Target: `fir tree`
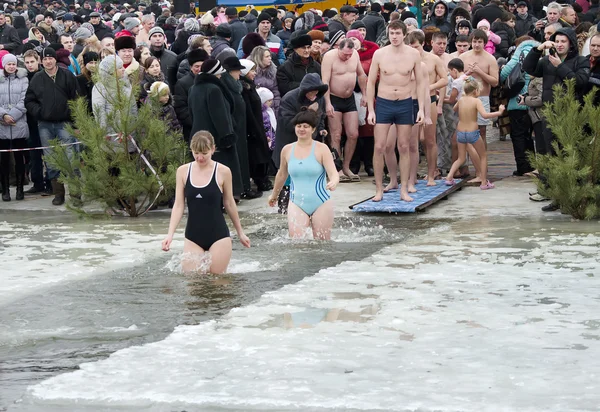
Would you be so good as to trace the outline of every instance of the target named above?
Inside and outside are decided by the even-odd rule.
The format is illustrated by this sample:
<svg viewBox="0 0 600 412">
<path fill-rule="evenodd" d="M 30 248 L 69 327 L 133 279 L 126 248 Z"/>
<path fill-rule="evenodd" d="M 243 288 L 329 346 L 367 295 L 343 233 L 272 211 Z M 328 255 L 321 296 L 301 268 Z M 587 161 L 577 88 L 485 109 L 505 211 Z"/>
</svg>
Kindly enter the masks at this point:
<svg viewBox="0 0 600 412">
<path fill-rule="evenodd" d="M 531 157 L 532 163 L 539 172 L 538 191 L 558 203 L 562 211 L 578 219 L 591 219 L 600 216 L 600 107 L 593 105 L 597 89 L 585 96 L 583 107 L 576 98 L 574 80 L 568 80 L 564 87 L 558 84 L 554 88 L 554 100 L 545 106 L 543 113 L 551 130 L 556 137 L 553 146 L 556 155 L 539 155 Z"/>
<path fill-rule="evenodd" d="M 168 124 L 160 119 L 155 105 L 143 104 L 136 110 L 139 84 L 130 85 L 126 79 L 117 79 L 116 70 L 112 74 L 96 73 L 94 79 L 102 96 L 114 110 L 99 112 L 97 118 L 89 112 L 85 98 L 80 98 L 69 104 L 74 122 L 69 131 L 81 142 L 79 155 L 69 161 L 64 147 L 55 146 L 49 161 L 54 164 L 61 173 L 60 181 L 68 186 L 71 196 L 66 207 L 78 213 L 87 214 L 86 207 L 94 203 L 105 204 L 111 214 L 122 213 L 134 217 L 144 214 L 153 203 L 162 185 L 161 199 L 166 199 L 174 194 L 177 167 L 185 161 L 186 149 L 180 132 L 169 130 Z M 147 159 L 156 175 L 144 161 L 143 156 Z"/>
</svg>

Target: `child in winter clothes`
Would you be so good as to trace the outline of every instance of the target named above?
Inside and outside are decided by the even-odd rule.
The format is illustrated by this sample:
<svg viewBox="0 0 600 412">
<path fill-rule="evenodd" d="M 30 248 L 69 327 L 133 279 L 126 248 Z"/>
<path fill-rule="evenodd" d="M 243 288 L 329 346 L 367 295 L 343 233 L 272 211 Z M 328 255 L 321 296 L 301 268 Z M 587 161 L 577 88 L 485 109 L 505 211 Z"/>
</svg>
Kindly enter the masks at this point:
<svg viewBox="0 0 600 412">
<path fill-rule="evenodd" d="M 495 46 L 501 43 L 501 38 L 490 30 L 490 24 L 487 19 L 482 19 L 477 25 L 477 29 L 483 30 L 488 36 L 488 41 L 484 48 L 487 52 L 493 55 L 496 50 Z"/>
<path fill-rule="evenodd" d="M 153 83 L 148 90 L 148 97 L 160 105 L 160 117 L 163 121 L 168 122 L 169 129 L 181 132 L 181 127 L 176 115 L 173 105 L 173 101 L 169 87 L 166 83 L 158 81 Z"/>
<path fill-rule="evenodd" d="M 274 96 L 272 92 L 267 88 L 261 87 L 256 90 L 261 99 L 262 105 L 262 109 L 263 121 L 267 138 L 268 139 L 269 147 L 272 151 L 274 149 L 275 141 L 275 134 L 277 126 L 277 121 L 274 112 L 272 108 Z"/>
</svg>

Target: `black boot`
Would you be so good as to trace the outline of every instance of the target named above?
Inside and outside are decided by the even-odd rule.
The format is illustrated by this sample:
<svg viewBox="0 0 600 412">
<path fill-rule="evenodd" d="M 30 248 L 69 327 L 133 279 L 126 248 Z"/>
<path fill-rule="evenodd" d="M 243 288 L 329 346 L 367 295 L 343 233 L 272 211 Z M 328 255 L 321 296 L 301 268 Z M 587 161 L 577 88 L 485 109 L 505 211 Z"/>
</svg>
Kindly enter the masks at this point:
<svg viewBox="0 0 600 412">
<path fill-rule="evenodd" d="M 63 205 L 65 201 L 65 188 L 63 184 L 59 183 L 57 179 L 53 179 L 51 182 L 54 196 L 55 196 L 52 202 L 53 205 L 58 206 Z"/>
<path fill-rule="evenodd" d="M 2 200 L 5 201 L 9 201 L 11 200 L 10 193 L 9 180 L 9 176 L 2 174 L 1 178 L 2 188 Z"/>
<path fill-rule="evenodd" d="M 16 200 L 23 200 L 24 198 L 24 186 L 25 176 L 24 171 L 16 175 L 16 187 L 17 185 L 16 194 Z"/>
</svg>

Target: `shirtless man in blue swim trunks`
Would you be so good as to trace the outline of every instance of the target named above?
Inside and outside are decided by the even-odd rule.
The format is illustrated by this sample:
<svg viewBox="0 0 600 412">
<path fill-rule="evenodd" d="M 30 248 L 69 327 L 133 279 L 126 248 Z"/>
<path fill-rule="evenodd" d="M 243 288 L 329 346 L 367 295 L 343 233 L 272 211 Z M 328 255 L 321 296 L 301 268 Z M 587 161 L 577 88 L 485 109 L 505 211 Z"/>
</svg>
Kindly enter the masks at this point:
<svg viewBox="0 0 600 412">
<path fill-rule="evenodd" d="M 330 150 L 326 144 L 315 141 L 312 137 L 319 123 L 319 116 L 313 110 L 305 110 L 296 115 L 292 121 L 298 141 L 287 145 L 281 151 L 280 167 L 275 180 L 273 191 L 267 202 L 272 207 L 276 206 L 278 196 L 289 174 L 291 178 L 290 193 L 290 202 L 288 208 L 288 220 L 289 234 L 291 238 L 304 238 L 308 228 L 312 229 L 314 239 L 329 240 L 334 217 L 333 202 L 330 198 L 330 191 L 334 191 L 340 179 Z"/>
<path fill-rule="evenodd" d="M 381 201 L 383 197 L 383 178 L 384 156 L 390 127 L 395 124 L 397 131 L 397 143 L 400 156 L 401 189 L 400 196 L 402 201 L 412 201 L 407 189 L 410 170 L 410 159 L 409 146 L 412 128 L 414 121 L 411 80 L 411 74 L 415 75 L 418 91 L 423 82 L 427 80 L 420 69 L 422 59 L 418 51 L 405 44 L 404 39 L 407 31 L 404 23 L 400 21 L 394 21 L 388 25 L 388 36 L 391 44 L 376 51 L 373 57 L 368 79 L 367 91 L 368 123 L 374 125 L 375 147 L 373 162 L 375 175 L 376 191 L 373 201 Z M 422 93 L 418 93 L 419 107 L 416 120 L 417 125 L 424 120 L 423 108 L 425 104 Z M 376 86 L 379 78 L 378 92 L 376 97 Z"/>
</svg>

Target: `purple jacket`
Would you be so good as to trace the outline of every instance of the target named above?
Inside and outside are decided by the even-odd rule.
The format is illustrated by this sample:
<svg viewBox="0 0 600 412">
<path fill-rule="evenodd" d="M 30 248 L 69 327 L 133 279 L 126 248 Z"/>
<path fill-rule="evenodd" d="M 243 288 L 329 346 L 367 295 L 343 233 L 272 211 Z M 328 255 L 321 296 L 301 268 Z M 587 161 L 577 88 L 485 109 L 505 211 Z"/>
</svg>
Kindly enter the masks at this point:
<svg viewBox="0 0 600 412">
<path fill-rule="evenodd" d="M 269 149 L 273 150 L 275 145 L 275 135 L 268 112 L 268 107 L 263 104 L 262 107 L 262 114 L 265 132 L 268 141 Z"/>
<path fill-rule="evenodd" d="M 277 84 L 276 75 L 277 71 L 275 66 L 272 63 L 271 66 L 264 69 L 257 66 L 257 74 L 254 80 L 257 87 L 264 87 L 270 90 L 273 94 L 273 109 L 275 114 L 277 115 L 281 97 Z"/>
</svg>

